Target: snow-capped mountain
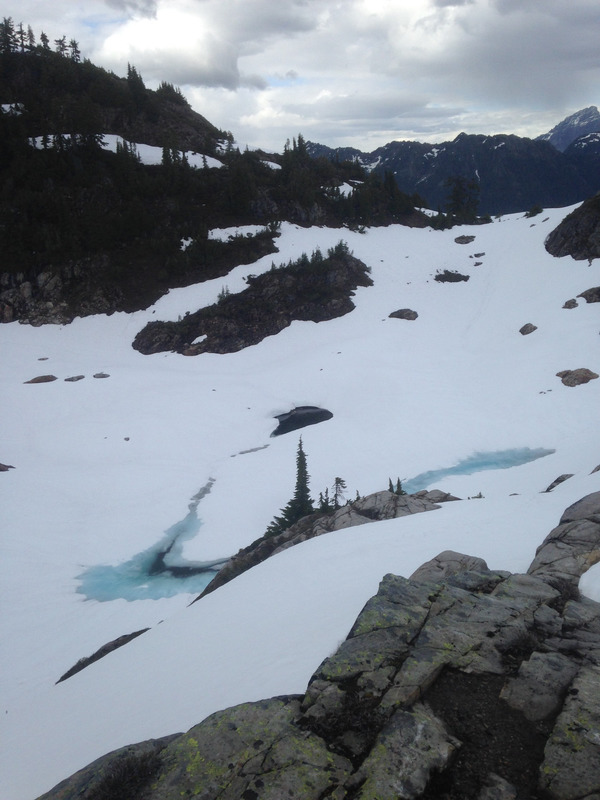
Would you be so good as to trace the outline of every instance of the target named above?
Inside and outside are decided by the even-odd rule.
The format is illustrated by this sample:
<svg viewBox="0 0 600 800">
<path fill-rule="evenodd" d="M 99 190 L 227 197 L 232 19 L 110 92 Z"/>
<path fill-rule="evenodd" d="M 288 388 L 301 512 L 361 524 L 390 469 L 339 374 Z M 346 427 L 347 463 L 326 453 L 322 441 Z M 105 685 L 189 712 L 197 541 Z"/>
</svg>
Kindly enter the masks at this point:
<svg viewBox="0 0 600 800">
<path fill-rule="evenodd" d="M 600 380 L 567 387 L 556 373 L 583 368 L 599 374 L 598 306 L 578 296 L 600 283 L 599 262 L 549 256 L 543 242 L 571 209 L 550 209 L 530 219 L 521 212 L 486 224 L 443 231 L 394 225 L 358 231 L 282 224 L 277 253 L 233 270 L 226 276 L 169 292 L 145 311 L 76 318 L 71 324 L 35 327 L 13 323 L 1 326 L 0 384 L 5 408 L 0 420 L 0 461 L 11 468 L 0 474 L 4 530 L 0 577 L 3 649 L 0 770 L 5 798 L 30 800 L 102 754 L 128 743 L 185 730 L 214 711 L 238 702 L 300 692 L 320 661 L 334 651 L 385 573 L 407 574 L 446 548 L 485 558 L 491 568 L 523 571 L 565 507 L 599 488 L 600 443 L 597 432 Z M 369 267 L 373 285 L 357 288 L 351 313 L 322 323 L 295 321 L 279 333 L 233 354 L 141 354 L 130 346 L 136 335 L 151 320 L 174 321 L 246 286 L 245 279 L 307 253 L 334 247 L 341 239 Z M 326 407 L 334 416 L 301 431 L 314 498 L 340 475 L 346 482 L 348 499 L 387 488 L 389 478 L 419 479 L 464 499 L 435 511 L 339 531 L 302 543 L 271 558 L 190 606 L 204 578 L 152 570 L 159 552 L 173 568 L 215 563 L 258 538 L 292 493 L 299 431 L 272 438 L 278 417 L 298 406 Z M 112 639 L 147 628 L 147 632 L 57 685 L 65 671 Z M 581 581 L 583 592 L 600 599 L 600 572 L 596 566 Z M 403 307 L 417 312 L 414 318 L 389 317 Z M 445 272 L 469 278 L 445 282 L 435 278 Z M 549 492 L 544 491 L 559 475 L 573 475 Z"/>
<path fill-rule="evenodd" d="M 600 113 L 595 105 L 582 109 L 567 117 L 559 123 L 548 132 L 537 137 L 540 140 L 547 141 L 551 144 L 558 150 L 562 152 L 566 151 L 570 144 L 581 137 L 591 133 L 596 133 L 600 131 Z"/>
<path fill-rule="evenodd" d="M 405 141 L 393 141 L 369 153 L 348 148 L 332 149 L 320 144 L 308 143 L 308 151 L 315 157 L 324 156 L 334 161 L 351 160 L 378 174 L 392 173 L 401 191 L 411 194 L 418 193 L 430 208 L 445 208 L 448 194 L 447 181 L 458 174 L 474 182 L 479 188 L 479 213 L 494 215 L 513 212 L 538 206 L 565 206 L 587 198 L 600 189 L 600 174 L 595 163 L 588 161 L 589 150 L 582 150 L 574 160 L 568 154 L 559 152 L 546 142 L 504 134 L 490 136 L 460 134 L 452 141 L 433 144 Z"/>
</svg>

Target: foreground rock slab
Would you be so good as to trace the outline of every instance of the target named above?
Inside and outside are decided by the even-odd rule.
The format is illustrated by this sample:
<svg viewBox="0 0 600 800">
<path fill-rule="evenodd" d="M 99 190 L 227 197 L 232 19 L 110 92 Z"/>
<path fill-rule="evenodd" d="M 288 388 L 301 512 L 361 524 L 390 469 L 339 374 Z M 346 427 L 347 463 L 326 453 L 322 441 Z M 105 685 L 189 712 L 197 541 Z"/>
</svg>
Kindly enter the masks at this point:
<svg viewBox="0 0 600 800">
<path fill-rule="evenodd" d="M 130 800 L 281 800 L 285 798 L 323 800 L 599 800 L 600 790 L 600 604 L 578 595 L 578 577 L 600 558 L 600 495 L 599 491 L 570 506 L 540 549 L 527 575 L 490 570 L 482 559 L 446 550 L 407 578 L 386 574 L 377 593 L 366 604 L 340 648 L 317 668 L 304 694 L 248 703 L 215 713 L 186 733 L 134 745 L 103 757 L 45 794 L 42 800 L 105 800 L 126 797 Z"/>
</svg>

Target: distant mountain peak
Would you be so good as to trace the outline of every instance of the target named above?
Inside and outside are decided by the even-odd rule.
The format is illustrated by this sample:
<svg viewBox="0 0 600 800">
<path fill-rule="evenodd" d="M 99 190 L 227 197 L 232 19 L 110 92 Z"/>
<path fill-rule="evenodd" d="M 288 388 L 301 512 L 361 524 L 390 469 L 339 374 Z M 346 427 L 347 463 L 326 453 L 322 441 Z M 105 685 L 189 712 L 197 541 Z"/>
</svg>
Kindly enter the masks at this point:
<svg viewBox="0 0 600 800">
<path fill-rule="evenodd" d="M 537 137 L 538 140 L 543 140 L 547 141 L 562 152 L 574 141 L 584 135 L 600 131 L 600 112 L 596 106 L 591 106 L 582 109 L 567 117 L 548 132 Z"/>
</svg>

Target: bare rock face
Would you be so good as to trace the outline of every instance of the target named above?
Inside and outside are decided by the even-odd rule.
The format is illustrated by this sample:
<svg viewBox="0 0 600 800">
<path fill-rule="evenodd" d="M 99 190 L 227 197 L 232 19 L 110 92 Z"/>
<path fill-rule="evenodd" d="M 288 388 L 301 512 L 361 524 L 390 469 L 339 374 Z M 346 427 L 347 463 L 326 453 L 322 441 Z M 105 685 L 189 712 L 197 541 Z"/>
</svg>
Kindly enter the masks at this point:
<svg viewBox="0 0 600 800">
<path fill-rule="evenodd" d="M 528 570 L 529 574 L 538 576 L 548 581 L 556 579 L 576 588 L 583 573 L 600 560 L 600 491 L 587 496 L 567 509 L 561 518 L 559 526 L 552 531 L 536 551 L 536 555 Z"/>
<path fill-rule="evenodd" d="M 578 304 L 576 299 L 575 298 L 571 298 L 564 303 L 562 307 L 565 309 L 573 309 L 578 307 Z"/>
<path fill-rule="evenodd" d="M 550 233 L 545 242 L 545 248 L 552 255 L 559 257 L 570 255 L 576 260 L 590 260 L 600 257 L 600 193 L 585 202 L 562 221 L 555 230 Z"/>
<path fill-rule="evenodd" d="M 574 387 L 588 382 L 599 377 L 598 374 L 586 368 L 580 368 L 573 370 L 565 370 L 557 373 L 557 377 L 561 378 L 563 384 L 570 387 Z"/>
<path fill-rule="evenodd" d="M 92 800 L 125 796 L 130 800 L 180 800 L 181 796 L 204 800 L 280 800 L 284 798 L 355 800 L 513 800 L 538 797 L 547 800 L 596 800 L 600 795 L 600 603 L 578 596 L 577 576 L 600 556 L 600 495 L 599 491 L 570 506 L 540 549 L 526 576 L 490 570 L 483 560 L 450 551 L 442 553 L 409 578 L 386 575 L 359 615 L 342 646 L 318 666 L 304 694 L 248 703 L 217 712 L 186 733 L 136 745 L 105 756 L 57 786 L 39 800 Z"/>
</svg>

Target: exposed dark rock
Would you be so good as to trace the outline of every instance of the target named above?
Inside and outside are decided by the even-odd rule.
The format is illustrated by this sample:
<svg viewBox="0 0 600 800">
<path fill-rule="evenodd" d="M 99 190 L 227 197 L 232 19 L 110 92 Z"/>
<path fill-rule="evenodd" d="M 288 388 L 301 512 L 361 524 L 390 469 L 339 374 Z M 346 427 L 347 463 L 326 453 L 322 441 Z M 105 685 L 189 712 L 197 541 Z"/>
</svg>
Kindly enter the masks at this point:
<svg viewBox="0 0 600 800">
<path fill-rule="evenodd" d="M 240 705 L 212 715 L 187 733 L 111 753 L 62 783 L 40 800 L 96 800 L 120 797 L 149 800 L 179 800 L 183 796 L 206 800 L 278 800 L 282 798 L 363 800 L 595 800 L 600 792 L 600 693 L 600 604 L 574 594 L 565 602 L 560 586 L 565 558 L 579 564 L 569 575 L 573 580 L 600 557 L 600 491 L 584 498 L 564 511 L 560 527 L 569 527 L 553 555 L 548 550 L 549 537 L 525 576 L 489 570 L 483 560 L 451 552 L 442 553 L 408 579 L 386 574 L 376 595 L 367 602 L 342 645 L 315 670 L 304 697 L 283 697 Z M 136 759 L 154 753 L 148 772 L 153 777 L 137 785 Z M 125 758 L 133 759 L 121 782 L 112 779 Z M 550 557 L 539 563 L 541 551 Z"/>
<path fill-rule="evenodd" d="M 468 244 L 474 241 L 476 236 L 472 235 L 460 235 L 454 239 L 455 243 L 462 244 Z"/>
<path fill-rule="evenodd" d="M 247 276 L 248 288 L 240 293 L 223 296 L 218 303 L 188 315 L 178 322 L 151 322 L 135 336 L 133 348 L 147 354 L 171 350 L 189 355 L 197 355 L 204 352 L 230 353 L 258 343 L 268 336 L 277 334 L 296 320 L 324 321 L 345 315 L 354 309 L 351 297 L 357 286 L 372 286 L 366 265 L 349 254 L 330 256 L 317 264 L 297 264 L 267 272 L 259 276 Z"/>
<path fill-rule="evenodd" d="M 584 298 L 587 303 L 595 303 L 600 302 L 600 287 L 594 287 L 585 291 L 577 296 Z"/>
<path fill-rule="evenodd" d="M 441 272 L 438 272 L 434 277 L 435 280 L 439 282 L 453 282 L 468 281 L 470 276 L 461 274 L 456 271 L 451 271 L 446 269 Z"/>
<path fill-rule="evenodd" d="M 91 664 L 99 660 L 110 653 L 119 648 L 146 632 L 149 628 L 145 628 L 129 634 L 123 635 L 102 646 L 90 656 L 79 659 L 77 663 L 61 676 L 55 683 L 59 683 L 73 676 Z"/>
<path fill-rule="evenodd" d="M 0 463 L 0 472 L 9 471 L 7 470 L 14 469 L 14 466 Z"/>
<path fill-rule="evenodd" d="M 272 437 L 277 436 L 331 419 L 333 416 L 332 412 L 315 406 L 302 406 L 294 408 L 290 411 L 275 417 L 278 421 L 278 426 L 271 434 Z"/>
<path fill-rule="evenodd" d="M 544 491 L 547 493 L 552 491 L 554 488 L 570 478 L 573 477 L 573 474 L 562 474 L 555 479 Z"/>
<path fill-rule="evenodd" d="M 578 304 L 576 299 L 575 298 L 571 298 L 564 303 L 562 307 L 565 309 L 573 309 L 578 307 Z"/>
<path fill-rule="evenodd" d="M 590 260 L 600 257 L 600 193 L 585 202 L 565 218 L 554 231 L 550 233 L 545 242 L 546 251 L 557 257 L 571 256 L 576 260 Z"/>
<path fill-rule="evenodd" d="M 66 383 L 67 382 L 77 382 L 85 378 L 85 376 L 83 375 L 75 375 L 77 376 L 72 376 L 64 379 Z"/>
<path fill-rule="evenodd" d="M 31 379 L 23 383 L 30 384 L 35 384 L 51 382 L 58 380 L 56 376 L 48 374 L 49 375 L 41 375 Z"/>
<path fill-rule="evenodd" d="M 102 379 L 110 377 L 110 375 L 106 373 L 102 372 L 100 372 L 95 374 L 94 373 L 93 377 L 98 379 Z"/>
<path fill-rule="evenodd" d="M 526 323 L 525 325 L 521 327 L 519 331 L 522 335 L 526 335 L 530 334 L 536 330 L 537 330 L 537 326 L 531 323 Z"/>
<path fill-rule="evenodd" d="M 395 318 L 409 320 L 414 320 L 418 318 L 418 313 L 411 309 L 406 308 L 397 310 L 389 314 L 389 318 Z"/>
<path fill-rule="evenodd" d="M 599 377 L 596 373 L 586 368 L 579 368 L 574 370 L 565 370 L 558 373 L 556 375 L 561 378 L 563 384 L 567 386 L 572 387 L 587 383 L 590 381 Z"/>
</svg>

